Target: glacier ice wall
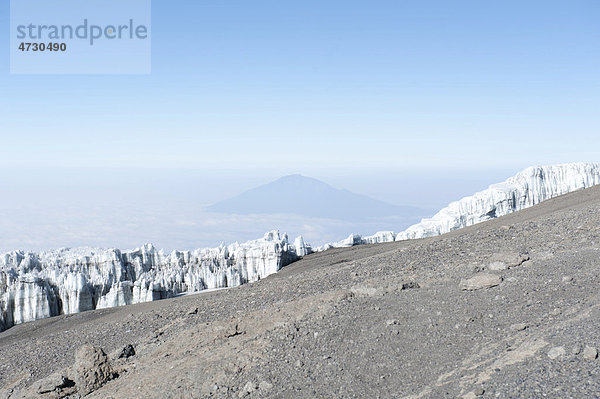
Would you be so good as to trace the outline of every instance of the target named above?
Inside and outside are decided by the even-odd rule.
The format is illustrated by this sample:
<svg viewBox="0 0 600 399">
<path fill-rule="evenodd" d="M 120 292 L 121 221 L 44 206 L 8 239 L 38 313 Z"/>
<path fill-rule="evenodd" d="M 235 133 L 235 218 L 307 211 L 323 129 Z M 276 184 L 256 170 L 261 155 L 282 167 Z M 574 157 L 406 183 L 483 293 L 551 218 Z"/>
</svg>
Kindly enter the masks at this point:
<svg viewBox="0 0 600 399">
<path fill-rule="evenodd" d="M 419 223 L 398 234 L 395 240 L 402 240 L 420 238 L 439 235 L 530 207 L 552 198 L 578 190 L 600 184 L 600 164 L 590 163 L 572 163 L 558 165 L 530 167 L 501 183 L 492 185 L 487 189 L 473 195 L 451 203 L 431 218 L 423 220 Z"/>
<path fill-rule="evenodd" d="M 183 293 L 191 293 L 214 288 L 231 287 L 258 280 L 278 271 L 282 267 L 311 252 L 311 248 L 299 237 L 290 245 L 287 235 L 280 235 L 278 231 L 271 231 L 261 239 L 244 243 L 192 251 L 175 251 L 167 254 L 149 244 L 135 250 L 122 252 L 116 249 L 75 248 L 39 253 L 11 252 L 0 256 L 0 332 L 16 324 L 58 315 L 76 313 L 88 310 L 119 306 L 168 298 Z"/>
<path fill-rule="evenodd" d="M 530 167 L 501 183 L 492 185 L 487 189 L 450 204 L 431 218 L 425 219 L 404 231 L 397 234 L 390 231 L 379 232 L 371 236 L 364 237 L 354 234 L 339 242 L 331 243 L 315 248 L 317 252 L 333 248 L 348 247 L 356 245 L 372 244 L 421 238 L 439 235 L 530 207 L 549 199 L 581 189 L 600 184 L 600 164 L 590 163 L 572 163 L 558 165 Z"/>
<path fill-rule="evenodd" d="M 358 234 L 353 234 L 349 235 L 346 239 L 336 242 L 332 243 L 328 243 L 324 245 L 314 248 L 314 252 L 319 252 L 327 250 L 333 248 L 342 248 L 349 247 L 357 245 L 376 244 L 395 241 L 396 235 L 393 231 L 380 231 L 373 235 L 364 237 Z"/>
</svg>

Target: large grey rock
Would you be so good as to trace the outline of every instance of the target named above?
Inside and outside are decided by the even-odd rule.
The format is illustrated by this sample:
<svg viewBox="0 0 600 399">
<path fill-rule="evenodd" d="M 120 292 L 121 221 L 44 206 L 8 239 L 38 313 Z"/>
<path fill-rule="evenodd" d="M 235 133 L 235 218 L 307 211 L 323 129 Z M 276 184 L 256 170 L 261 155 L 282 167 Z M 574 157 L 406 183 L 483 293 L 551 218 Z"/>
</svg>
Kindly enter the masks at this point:
<svg viewBox="0 0 600 399">
<path fill-rule="evenodd" d="M 73 394 L 76 390 L 74 381 L 67 377 L 61 373 L 55 373 L 39 381 L 34 385 L 34 389 L 29 393 L 32 394 L 43 395 L 44 397 L 51 398 L 61 398 Z"/>
<path fill-rule="evenodd" d="M 75 382 L 78 392 L 82 395 L 86 395 L 96 390 L 110 380 L 117 376 L 113 371 L 107 355 L 101 348 L 86 345 L 77 350 L 74 367 Z"/>
<path fill-rule="evenodd" d="M 484 273 L 481 273 L 470 278 L 465 280 L 461 280 L 459 287 L 463 290 L 470 291 L 488 288 L 496 286 L 502 283 L 503 279 L 500 275 Z"/>
</svg>

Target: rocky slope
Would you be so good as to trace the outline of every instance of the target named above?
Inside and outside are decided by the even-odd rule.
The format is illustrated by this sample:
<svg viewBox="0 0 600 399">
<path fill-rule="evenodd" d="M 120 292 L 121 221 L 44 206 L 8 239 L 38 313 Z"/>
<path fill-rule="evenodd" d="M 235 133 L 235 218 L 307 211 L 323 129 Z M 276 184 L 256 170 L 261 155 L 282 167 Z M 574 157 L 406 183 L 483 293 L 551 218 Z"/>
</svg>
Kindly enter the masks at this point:
<svg viewBox="0 0 600 399">
<path fill-rule="evenodd" d="M 299 236 L 293 245 L 289 243 L 287 236 L 275 231 L 266 234 L 263 239 L 211 249 L 201 249 L 194 251 L 177 251 L 167 254 L 149 245 L 131 251 L 109 250 L 85 248 L 65 249 L 42 253 L 11 252 L 0 256 L 0 331 L 21 323 L 59 315 L 138 303 L 168 298 L 184 293 L 192 293 L 208 289 L 231 287 L 258 280 L 278 271 L 282 267 L 293 262 L 311 250 Z"/>
<path fill-rule="evenodd" d="M 127 397 L 172 398 L 478 398 L 587 398 L 600 396 L 600 360 L 596 357 L 600 341 L 600 272 L 600 186 L 552 199 L 528 209 L 440 236 L 425 239 L 341 248 L 313 254 L 258 282 L 226 290 L 52 318 L 18 325 L 0 334 L 0 398 L 52 398 L 83 395 L 90 398 Z"/>
</svg>

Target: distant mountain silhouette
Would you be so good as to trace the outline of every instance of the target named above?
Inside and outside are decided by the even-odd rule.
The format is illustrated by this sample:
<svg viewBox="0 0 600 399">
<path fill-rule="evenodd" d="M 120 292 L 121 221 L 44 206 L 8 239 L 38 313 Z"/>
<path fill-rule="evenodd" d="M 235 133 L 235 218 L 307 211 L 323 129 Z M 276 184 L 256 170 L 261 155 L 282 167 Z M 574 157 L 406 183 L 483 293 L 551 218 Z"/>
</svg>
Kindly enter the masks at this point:
<svg viewBox="0 0 600 399">
<path fill-rule="evenodd" d="M 247 191 L 237 196 L 217 203 L 208 207 L 206 211 L 213 212 L 235 214 L 294 214 L 311 217 L 336 219 L 354 221 L 372 218 L 392 217 L 398 217 L 418 220 L 429 213 L 427 210 L 409 206 L 397 206 L 346 190 L 338 189 L 316 179 L 296 174 L 283 177 L 272 182 Z"/>
</svg>

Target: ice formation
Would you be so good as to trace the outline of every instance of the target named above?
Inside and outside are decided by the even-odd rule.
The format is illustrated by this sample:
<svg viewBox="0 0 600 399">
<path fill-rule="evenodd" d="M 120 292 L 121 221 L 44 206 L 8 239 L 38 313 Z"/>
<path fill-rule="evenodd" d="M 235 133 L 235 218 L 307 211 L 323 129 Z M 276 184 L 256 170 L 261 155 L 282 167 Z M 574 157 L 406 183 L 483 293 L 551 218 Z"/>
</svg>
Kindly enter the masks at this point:
<svg viewBox="0 0 600 399">
<path fill-rule="evenodd" d="M 87 248 L 65 249 L 41 253 L 11 252 L 0 256 L 0 331 L 20 323 L 63 314 L 70 314 L 95 309 L 119 306 L 167 298 L 183 293 L 192 293 L 207 289 L 231 287 L 258 280 L 278 271 L 282 267 L 311 252 L 311 248 L 299 237 L 290 245 L 287 235 L 280 235 L 277 230 L 266 234 L 262 239 L 210 249 L 200 249 L 193 251 L 175 251 L 167 254 L 149 244 L 135 250 L 122 252 L 117 249 L 97 249 Z"/>
<path fill-rule="evenodd" d="M 424 219 L 419 223 L 398 234 L 395 240 L 402 240 L 420 238 L 438 235 L 482 222 L 530 207 L 552 198 L 578 190 L 600 184 L 600 164 L 590 163 L 573 163 L 559 165 L 530 167 L 501 183 L 492 185 L 487 189 L 457 201 L 453 202 L 429 219 Z"/>
<path fill-rule="evenodd" d="M 421 238 L 439 235 L 530 207 L 549 199 L 581 189 L 600 184 L 600 164 L 590 163 L 573 163 L 557 165 L 530 167 L 501 183 L 492 185 L 487 189 L 452 203 L 432 217 L 410 227 L 406 230 L 397 234 L 389 231 L 376 233 L 375 235 L 364 237 L 354 234 L 339 242 L 326 244 L 315 249 L 315 251 L 323 251 L 331 248 L 346 247 L 365 244 L 371 244 Z"/>
<path fill-rule="evenodd" d="M 313 252 L 319 252 L 324 251 L 328 249 L 335 248 L 340 248 L 349 247 L 357 245 L 376 244 L 395 241 L 396 234 L 392 231 L 382 231 L 372 235 L 363 237 L 357 234 L 352 234 L 345 239 L 334 243 L 328 243 L 322 246 L 315 248 Z"/>
</svg>

